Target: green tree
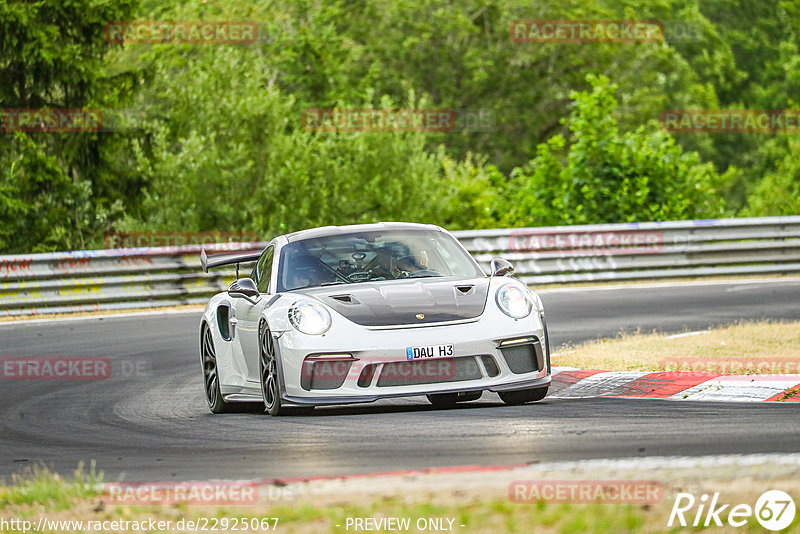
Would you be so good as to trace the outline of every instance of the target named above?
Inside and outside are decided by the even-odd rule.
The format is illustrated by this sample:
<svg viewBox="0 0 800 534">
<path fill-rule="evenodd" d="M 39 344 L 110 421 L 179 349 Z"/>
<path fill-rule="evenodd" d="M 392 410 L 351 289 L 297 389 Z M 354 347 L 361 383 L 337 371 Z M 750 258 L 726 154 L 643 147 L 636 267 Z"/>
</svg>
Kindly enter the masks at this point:
<svg viewBox="0 0 800 534">
<path fill-rule="evenodd" d="M 315 2 L 311 3 L 281 2 L 277 12 L 288 14 L 288 37 L 274 53 L 276 83 L 296 97 L 300 105 L 312 107 L 334 106 L 362 99 L 371 90 L 376 104 L 383 94 L 400 103 L 411 90 L 429 100 L 432 106 L 465 110 L 483 110 L 495 118 L 491 128 L 465 130 L 429 137 L 429 146 L 444 144 L 451 155 L 460 160 L 470 152 L 483 154 L 505 174 L 529 159 L 539 143 L 558 133 L 567 134 L 560 120 L 569 114 L 570 90 L 587 87 L 584 79 L 586 72 L 602 72 L 619 84 L 624 109 L 617 116 L 624 128 L 632 128 L 658 115 L 664 108 L 707 107 L 716 105 L 714 90 L 701 83 L 688 62 L 673 48 L 662 43 L 626 43 L 542 44 L 513 42 L 509 34 L 509 22 L 521 19 L 633 19 L 671 16 L 670 11 L 619 0 L 602 0 L 597 2 L 550 0 L 533 3 L 521 0 L 434 0 L 423 3 L 411 0 L 361 0 L 354 2 Z M 703 18 L 698 11 L 686 15 L 690 21 Z"/>
<path fill-rule="evenodd" d="M 559 134 L 537 147 L 537 155 L 526 167 L 514 169 L 504 223 L 516 226 L 602 223 L 670 220 L 721 216 L 724 212 L 724 204 L 718 193 L 719 188 L 731 177 L 733 170 L 720 177 L 710 163 L 701 163 L 697 153 L 684 153 L 668 133 L 663 132 L 653 123 L 630 132 L 620 133 L 614 114 L 617 103 L 614 93 L 618 89 L 606 77 L 587 75 L 592 91 L 573 91 L 574 108 L 567 122 L 571 134 L 568 142 Z"/>
<path fill-rule="evenodd" d="M 698 29 L 697 38 L 675 44 L 676 49 L 685 57 L 702 82 L 714 88 L 719 103 L 713 108 L 728 109 L 790 109 L 800 90 L 800 3 L 792 0 L 765 2 L 758 0 L 692 0 L 685 9 L 698 10 L 704 22 Z M 705 160 L 712 161 L 720 171 L 734 165 L 739 171 L 725 193 L 729 206 L 736 211 L 744 206 L 748 191 L 768 173 L 772 171 L 774 162 L 789 152 L 787 145 L 765 134 L 728 133 L 718 134 L 681 134 L 676 137 L 685 148 L 696 148 Z M 763 148 L 765 143 L 776 145 L 766 152 Z"/>
<path fill-rule="evenodd" d="M 95 133 L 31 133 L 0 131 L 0 222 L 0 251 L 12 252 L 49 250 L 85 247 L 100 232 L 113 203 L 122 198 L 120 192 L 125 190 L 118 177 L 110 175 L 104 155 L 113 137 Z M 109 47 L 102 36 L 106 21 L 128 17 L 136 4 L 131 0 L 119 0 L 112 3 L 102 0 L 67 0 L 60 2 L 11 0 L 0 3 L 0 109 L 73 108 L 99 107 L 115 99 L 122 81 L 105 75 L 102 60 Z"/>
<path fill-rule="evenodd" d="M 112 230 L 247 230 L 271 233 L 321 224 L 407 218 L 463 228 L 516 224 L 553 224 L 714 216 L 737 212 L 748 198 L 751 214 L 786 210 L 768 201 L 771 190 L 792 191 L 792 157 L 797 154 L 785 137 L 736 134 L 665 134 L 653 122 L 665 108 L 789 108 L 800 90 L 799 6 L 792 0 L 668 0 L 644 3 L 633 0 L 542 0 L 434 0 L 423 3 L 407 0 L 183 0 L 167 3 L 156 0 L 11 0 L 0 4 L 0 107 L 101 107 L 111 126 L 101 133 L 35 134 L 0 132 L 0 251 L 71 249 L 102 245 L 102 234 Z M 489 128 L 433 133 L 317 133 L 303 130 L 300 115 L 306 108 L 421 107 L 479 110 L 494 118 Z M 511 41 L 508 22 L 519 19 L 653 19 L 696 29 L 689 38 L 656 43 L 531 44 Z M 102 33 L 106 21 L 132 18 L 171 20 L 257 20 L 262 38 L 254 45 L 106 45 Z M 613 89 L 585 76 L 598 71 L 616 83 Z"/>
<path fill-rule="evenodd" d="M 800 140 L 795 136 L 784 136 L 783 140 L 789 149 L 775 162 L 775 167 L 762 178 L 752 189 L 748 196 L 748 204 L 741 214 L 745 216 L 763 216 L 800 215 Z"/>
<path fill-rule="evenodd" d="M 144 203 L 117 226 L 121 230 L 246 230 L 260 233 L 265 239 L 277 233 L 321 225 L 372 222 L 380 220 L 407 220 L 445 224 L 455 228 L 495 224 L 487 207 L 493 205 L 495 191 L 490 185 L 491 174 L 479 160 L 458 162 L 448 157 L 443 149 L 427 150 L 425 133 L 347 132 L 314 132 L 303 128 L 302 111 L 295 99 L 270 81 L 269 57 L 249 48 L 210 47 L 192 51 L 195 60 L 186 62 L 184 49 L 163 46 L 152 49 L 145 69 L 153 77 L 148 87 L 139 92 L 137 107 L 144 111 L 143 134 L 131 144 L 131 152 L 136 155 L 136 171 L 146 182 Z M 385 109 L 398 107 L 386 96 L 379 105 Z M 411 96 L 405 107 L 426 107 Z"/>
</svg>

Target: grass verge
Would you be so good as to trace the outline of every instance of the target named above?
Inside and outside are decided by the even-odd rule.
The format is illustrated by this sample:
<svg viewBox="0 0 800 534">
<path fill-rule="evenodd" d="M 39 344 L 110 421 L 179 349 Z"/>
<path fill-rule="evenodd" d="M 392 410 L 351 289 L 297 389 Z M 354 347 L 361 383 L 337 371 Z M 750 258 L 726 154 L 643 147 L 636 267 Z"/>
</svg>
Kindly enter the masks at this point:
<svg viewBox="0 0 800 534">
<path fill-rule="evenodd" d="M 673 371 L 718 372 L 728 374 L 800 374 L 800 322 L 782 322 L 760 321 L 756 322 L 742 322 L 706 331 L 674 335 L 654 333 L 620 333 L 616 338 L 596 340 L 575 346 L 564 346 L 555 351 L 552 365 L 616 371 Z"/>
<path fill-rule="evenodd" d="M 523 467 L 512 472 L 483 474 L 469 473 L 450 478 L 434 475 L 396 477 L 390 481 L 349 479 L 326 489 L 319 487 L 288 503 L 261 502 L 257 505 L 235 507 L 171 505 L 167 506 L 136 506 L 108 504 L 94 485 L 98 480 L 79 474 L 70 481 L 42 469 L 16 478 L 7 486 L 0 485 L 0 520 L 30 520 L 35 525 L 43 515 L 49 521 L 81 521 L 81 525 L 47 528 L 42 532 L 194 532 L 187 522 L 204 523 L 209 527 L 217 521 L 218 531 L 234 532 L 331 533 L 364 532 L 352 525 L 356 518 L 379 521 L 383 518 L 406 519 L 409 527 L 402 529 L 383 529 L 372 527 L 371 531 L 491 533 L 621 533 L 677 532 L 687 530 L 668 526 L 669 517 L 678 492 L 690 492 L 697 495 L 719 492 L 722 503 L 754 503 L 765 490 L 780 488 L 796 496 L 800 487 L 800 461 L 771 460 L 686 464 L 665 459 L 657 466 L 648 463 L 646 476 L 641 465 L 618 466 L 598 464 L 583 468 L 580 464 Z M 508 497 L 508 484 L 515 480 L 591 481 L 638 480 L 644 478 L 656 481 L 664 486 L 663 500 L 650 504 L 591 504 L 530 502 L 514 503 Z M 754 519 L 736 532 L 763 532 Z M 127 528 L 91 527 L 110 521 L 128 522 Z M 145 524 L 152 521 L 165 523 L 160 528 L 133 528 L 130 523 Z M 796 518 L 786 532 L 798 532 L 800 518 Z M 0 532 L 23 532 L 20 528 L 0 527 Z M 243 528 L 245 524 L 261 526 Z M 726 512 L 719 516 L 725 522 Z"/>
<path fill-rule="evenodd" d="M 284 504 L 267 508 L 252 506 L 235 507 L 171 505 L 167 506 L 137 506 L 107 505 L 93 477 L 86 477 L 79 471 L 71 482 L 45 469 L 36 469 L 22 476 L 14 476 L 10 486 L 0 486 L 0 518 L 27 520 L 35 524 L 45 515 L 52 527 L 56 522 L 84 521 L 80 530 L 75 523 L 62 529 L 44 529 L 51 532 L 80 532 L 88 530 L 97 522 L 128 521 L 127 528 L 152 521 L 161 522 L 165 532 L 176 532 L 190 521 L 210 525 L 228 526 L 228 531 L 236 520 L 236 532 L 280 532 L 291 533 L 344 532 L 355 530 L 351 524 L 348 529 L 348 518 L 409 518 L 409 532 L 428 532 L 433 524 L 451 527 L 454 532 L 483 532 L 504 533 L 529 532 L 532 524 L 539 525 L 547 532 L 595 532 L 599 533 L 642 532 L 646 519 L 646 507 L 631 505 L 516 504 L 502 498 L 468 500 L 464 504 L 416 502 L 394 496 L 388 496 L 366 499 L 362 496 L 350 503 L 338 502 L 319 506 L 306 502 L 292 506 Z M 0 528 L 1 533 L 23 532 L 16 528 Z M 417 529 L 417 521 L 424 521 L 427 528 Z M 258 529 L 240 527 L 244 524 L 259 525 Z M 115 531 L 103 528 L 102 532 Z"/>
</svg>

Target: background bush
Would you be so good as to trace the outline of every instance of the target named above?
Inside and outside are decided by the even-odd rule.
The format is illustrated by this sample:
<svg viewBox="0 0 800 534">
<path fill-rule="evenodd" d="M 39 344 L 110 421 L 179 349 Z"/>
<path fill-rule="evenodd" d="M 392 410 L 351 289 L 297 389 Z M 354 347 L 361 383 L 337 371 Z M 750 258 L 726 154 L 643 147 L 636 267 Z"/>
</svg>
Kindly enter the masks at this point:
<svg viewBox="0 0 800 534">
<path fill-rule="evenodd" d="M 105 233 L 116 231 L 254 231 L 265 237 L 316 225 L 402 220 L 438 223 L 452 229 L 798 213 L 798 140 L 791 135 L 667 134 L 656 124 L 662 110 L 689 108 L 791 109 L 800 91 L 800 5 L 792 1 L 720 0 L 667 0 L 646 5 L 628 0 L 571 1 L 473 0 L 350 0 L 346 1 L 230 0 L 65 0 L 61 2 L 0 2 L 0 108 L 102 107 L 106 130 L 90 134 L 0 132 L 0 253 L 101 247 Z M 490 129 L 437 133 L 328 133 L 304 131 L 300 114 L 307 108 L 445 108 L 479 110 L 495 118 Z M 193 20 L 254 20 L 260 23 L 261 40 L 254 45 L 109 45 L 102 36 L 106 21 L 132 19 Z M 664 21 L 668 40 L 659 43 L 525 44 L 509 40 L 509 22 L 516 19 L 658 19 Z"/>
</svg>

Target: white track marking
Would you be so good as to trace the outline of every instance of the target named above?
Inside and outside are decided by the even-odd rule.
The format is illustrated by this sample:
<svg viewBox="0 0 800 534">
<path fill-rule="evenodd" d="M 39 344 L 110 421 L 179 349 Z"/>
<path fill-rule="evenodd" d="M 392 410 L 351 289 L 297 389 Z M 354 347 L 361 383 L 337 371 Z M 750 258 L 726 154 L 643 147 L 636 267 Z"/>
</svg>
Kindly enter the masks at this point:
<svg viewBox="0 0 800 534">
<path fill-rule="evenodd" d="M 697 400 L 743 402 L 755 402 L 764 401 L 800 383 L 800 376 L 774 375 L 753 375 L 751 376 L 726 376 L 715 378 L 683 391 L 668 398 L 672 400 Z"/>
<path fill-rule="evenodd" d="M 687 337 L 705 334 L 710 332 L 710 330 L 700 330 L 702 331 L 697 331 L 675 334 L 667 336 L 666 335 L 666 339 L 671 339 Z"/>
</svg>

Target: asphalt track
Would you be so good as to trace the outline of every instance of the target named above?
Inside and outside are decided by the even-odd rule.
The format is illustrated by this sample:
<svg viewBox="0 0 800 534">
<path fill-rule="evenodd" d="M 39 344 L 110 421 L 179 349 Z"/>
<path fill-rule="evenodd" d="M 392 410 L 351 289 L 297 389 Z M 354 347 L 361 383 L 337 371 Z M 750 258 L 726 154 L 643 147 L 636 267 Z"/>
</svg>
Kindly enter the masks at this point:
<svg viewBox="0 0 800 534">
<path fill-rule="evenodd" d="M 776 403 L 733 404 L 630 399 L 552 399 L 520 407 L 505 407 L 495 395 L 485 394 L 482 400 L 445 410 L 433 409 L 422 397 L 355 406 L 318 409 L 314 415 L 273 418 L 260 414 L 256 407 L 244 406 L 241 413 L 213 416 L 206 409 L 196 345 L 199 312 L 7 325 L 0 326 L 0 356 L 94 356 L 110 358 L 116 371 L 109 380 L 78 382 L 0 380 L 0 478 L 41 461 L 64 474 L 72 472 L 79 463 L 94 460 L 107 479 L 163 481 L 321 476 L 459 465 L 492 465 L 597 458 L 785 452 L 797 452 L 800 445 L 800 406 Z M 620 329 L 675 332 L 701 329 L 742 319 L 800 319 L 800 280 L 782 280 L 558 290 L 543 293 L 553 345 L 615 335 Z"/>
</svg>

